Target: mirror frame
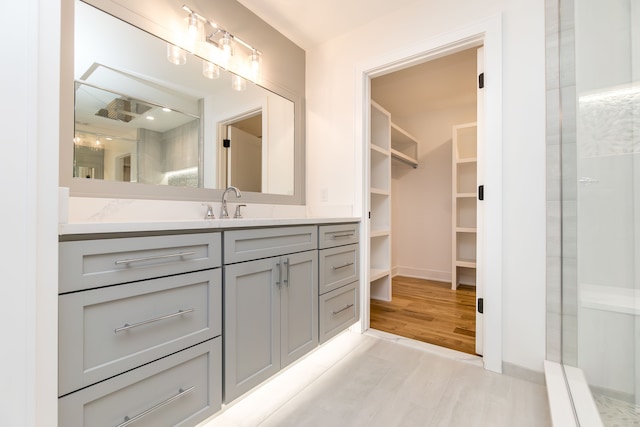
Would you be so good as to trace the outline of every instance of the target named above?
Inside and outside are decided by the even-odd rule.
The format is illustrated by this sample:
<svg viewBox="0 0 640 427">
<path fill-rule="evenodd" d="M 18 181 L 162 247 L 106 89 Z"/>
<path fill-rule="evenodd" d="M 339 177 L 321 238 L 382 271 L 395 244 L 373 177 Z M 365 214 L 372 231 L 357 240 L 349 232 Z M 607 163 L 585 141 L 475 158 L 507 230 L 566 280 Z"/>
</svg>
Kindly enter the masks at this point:
<svg viewBox="0 0 640 427">
<path fill-rule="evenodd" d="M 73 177 L 73 141 L 75 125 L 74 108 L 74 38 L 75 0 L 62 0 L 61 28 L 60 113 L 60 153 L 59 186 L 69 188 L 70 197 L 85 197 L 127 199 L 147 199 L 181 201 L 219 202 L 225 189 L 163 186 L 138 183 L 83 179 Z M 250 192 L 243 192 L 242 203 L 252 203 L 298 205 L 305 205 L 305 151 L 304 106 L 303 97 L 265 78 L 260 86 L 294 103 L 294 195 L 286 195 Z M 110 0 L 80 0 L 163 40 L 179 45 L 168 29 Z M 202 146 L 199 155 L 203 155 Z M 269 60 L 265 57 L 263 64 Z"/>
</svg>

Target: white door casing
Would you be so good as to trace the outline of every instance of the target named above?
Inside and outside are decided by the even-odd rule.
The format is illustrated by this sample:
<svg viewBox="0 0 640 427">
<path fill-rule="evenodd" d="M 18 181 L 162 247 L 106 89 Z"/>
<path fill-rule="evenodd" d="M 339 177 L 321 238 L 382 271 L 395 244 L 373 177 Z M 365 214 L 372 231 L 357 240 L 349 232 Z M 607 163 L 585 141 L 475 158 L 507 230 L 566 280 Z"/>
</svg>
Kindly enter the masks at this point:
<svg viewBox="0 0 640 427">
<path fill-rule="evenodd" d="M 357 169 L 361 171 L 359 202 L 362 217 L 361 234 L 363 243 L 369 241 L 368 219 L 369 165 L 370 100 L 371 96 L 370 79 L 382 75 L 473 47 L 483 46 L 484 58 L 485 87 L 480 107 L 484 118 L 482 128 L 478 128 L 478 138 L 484 142 L 478 149 L 478 157 L 483 159 L 483 178 L 478 177 L 478 183 L 485 186 L 485 199 L 482 203 L 482 216 L 478 225 L 478 254 L 482 255 L 481 268 L 476 272 L 477 280 L 484 284 L 483 291 L 484 313 L 481 318 L 481 336 L 475 341 L 480 342 L 485 370 L 502 373 L 502 124 L 502 39 L 501 16 L 497 15 L 458 29 L 424 40 L 403 49 L 398 49 L 361 64 L 356 68 L 355 137 L 361 143 L 362 155 L 357 157 Z M 360 332 L 366 331 L 370 325 L 369 288 L 369 246 L 364 245 L 361 255 L 361 303 Z"/>
</svg>

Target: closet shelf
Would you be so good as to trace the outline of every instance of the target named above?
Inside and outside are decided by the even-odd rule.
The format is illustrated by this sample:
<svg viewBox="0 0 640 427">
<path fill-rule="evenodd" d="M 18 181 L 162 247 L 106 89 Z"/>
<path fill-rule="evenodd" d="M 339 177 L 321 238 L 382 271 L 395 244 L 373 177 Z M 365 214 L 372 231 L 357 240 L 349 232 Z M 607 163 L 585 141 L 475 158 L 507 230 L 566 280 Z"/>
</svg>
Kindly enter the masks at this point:
<svg viewBox="0 0 640 427">
<path fill-rule="evenodd" d="M 417 160 L 418 154 L 418 143 L 417 139 L 401 128 L 397 125 L 391 122 L 391 156 L 410 165 L 414 168 L 416 168 L 418 164 Z"/>
<path fill-rule="evenodd" d="M 455 231 L 457 232 L 464 233 L 475 233 L 477 232 L 477 228 L 473 227 L 456 227 Z"/>
<path fill-rule="evenodd" d="M 392 148 L 391 151 L 391 157 L 403 162 L 413 167 L 414 169 L 417 168 L 418 164 L 417 160 L 399 151 Z"/>
<path fill-rule="evenodd" d="M 370 232 L 370 237 L 373 238 L 378 237 L 382 237 L 389 236 L 390 234 L 390 230 L 388 229 L 372 229 Z"/>
<path fill-rule="evenodd" d="M 381 195 L 382 196 L 388 196 L 390 195 L 390 191 L 384 189 L 371 187 L 370 189 L 370 193 L 373 194 Z"/>
<path fill-rule="evenodd" d="M 371 150 L 375 152 L 377 152 L 385 156 L 387 156 L 390 154 L 389 151 L 377 145 L 373 144 L 371 144 L 370 147 Z"/>
<path fill-rule="evenodd" d="M 475 260 L 461 259 L 457 259 L 455 265 L 456 263 L 456 267 L 476 268 L 476 262 Z"/>
<path fill-rule="evenodd" d="M 453 126 L 452 131 L 452 258 L 452 277 L 451 286 L 452 290 L 456 290 L 459 284 L 463 281 L 467 284 L 471 285 L 476 283 L 476 274 L 477 210 L 477 203 L 476 199 L 478 160 L 477 124 L 475 122 Z"/>
<path fill-rule="evenodd" d="M 391 137 L 392 133 L 390 113 L 371 99 L 371 110 L 369 164 L 370 169 L 369 192 L 369 248 L 370 298 L 375 299 L 390 300 L 392 295 L 390 274 L 391 256 L 391 171 Z"/>
<path fill-rule="evenodd" d="M 390 270 L 386 269 L 379 269 L 371 268 L 370 271 L 369 277 L 369 281 L 372 282 L 379 279 L 390 275 Z"/>
<path fill-rule="evenodd" d="M 475 157 L 471 157 L 473 158 L 465 158 L 457 159 L 457 163 L 459 164 L 468 163 L 475 163 L 477 162 L 477 158 Z"/>
<path fill-rule="evenodd" d="M 456 193 L 456 197 L 459 198 L 474 198 L 476 197 L 476 193 Z"/>
</svg>

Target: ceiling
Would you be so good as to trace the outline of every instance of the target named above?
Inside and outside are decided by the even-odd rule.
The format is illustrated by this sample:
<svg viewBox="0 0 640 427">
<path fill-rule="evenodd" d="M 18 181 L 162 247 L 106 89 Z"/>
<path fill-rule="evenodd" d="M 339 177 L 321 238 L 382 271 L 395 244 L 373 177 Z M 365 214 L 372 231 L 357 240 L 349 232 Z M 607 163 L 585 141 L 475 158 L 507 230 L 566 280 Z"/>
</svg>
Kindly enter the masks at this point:
<svg viewBox="0 0 640 427">
<path fill-rule="evenodd" d="M 307 50 L 328 40 L 383 17 L 399 9 L 423 0 L 319 0 L 312 1 L 305 0 L 237 0 L 303 49 Z"/>
<path fill-rule="evenodd" d="M 372 79 L 371 86 L 372 98 L 396 117 L 410 116 L 430 111 L 476 104 L 476 73 L 477 51 L 473 48 L 427 62 Z"/>
<path fill-rule="evenodd" d="M 396 116 L 408 116 L 422 112 L 475 103 L 476 57 L 475 48 L 376 78 L 372 82 L 372 93 L 375 100 Z M 397 10 L 425 0 L 324 0 L 320 1 L 298 0 L 237 0 L 242 4 L 301 47 L 306 50 L 381 18 Z"/>
</svg>

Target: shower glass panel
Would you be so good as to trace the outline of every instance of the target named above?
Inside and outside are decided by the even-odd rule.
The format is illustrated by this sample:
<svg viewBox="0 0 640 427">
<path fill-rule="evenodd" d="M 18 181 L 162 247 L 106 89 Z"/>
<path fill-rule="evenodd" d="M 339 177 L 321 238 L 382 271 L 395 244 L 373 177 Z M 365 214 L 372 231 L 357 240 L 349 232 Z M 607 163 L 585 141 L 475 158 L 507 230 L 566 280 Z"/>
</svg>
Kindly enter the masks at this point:
<svg viewBox="0 0 640 427">
<path fill-rule="evenodd" d="M 563 91 L 562 104 L 563 129 L 562 136 L 562 356 L 564 365 L 581 368 L 605 425 L 634 425 L 640 421 L 640 266 L 640 2 L 636 0 L 560 0 L 573 3 L 572 16 L 561 16 L 561 38 L 573 32 L 576 43 L 561 43 L 560 55 L 575 55 L 575 76 L 569 66 L 561 67 L 560 75 L 575 77 L 575 90 Z"/>
</svg>

